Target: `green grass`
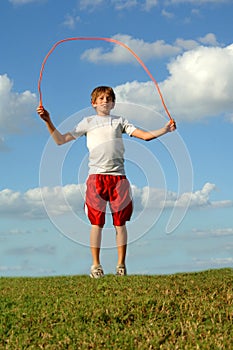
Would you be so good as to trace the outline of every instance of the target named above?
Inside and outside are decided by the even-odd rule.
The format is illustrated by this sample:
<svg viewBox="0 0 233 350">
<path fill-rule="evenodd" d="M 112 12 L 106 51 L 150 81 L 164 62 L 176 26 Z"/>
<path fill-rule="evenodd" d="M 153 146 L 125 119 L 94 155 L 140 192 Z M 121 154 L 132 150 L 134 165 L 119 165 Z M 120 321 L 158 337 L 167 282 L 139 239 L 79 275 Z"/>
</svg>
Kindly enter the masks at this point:
<svg viewBox="0 0 233 350">
<path fill-rule="evenodd" d="M 105 349 L 129 350 L 134 349 L 233 349 L 233 269 L 223 269 L 194 273 L 157 276 L 137 276 L 117 277 L 109 275 L 102 279 L 94 280 L 86 276 L 51 277 L 45 278 L 0 278 L 0 349 Z"/>
</svg>

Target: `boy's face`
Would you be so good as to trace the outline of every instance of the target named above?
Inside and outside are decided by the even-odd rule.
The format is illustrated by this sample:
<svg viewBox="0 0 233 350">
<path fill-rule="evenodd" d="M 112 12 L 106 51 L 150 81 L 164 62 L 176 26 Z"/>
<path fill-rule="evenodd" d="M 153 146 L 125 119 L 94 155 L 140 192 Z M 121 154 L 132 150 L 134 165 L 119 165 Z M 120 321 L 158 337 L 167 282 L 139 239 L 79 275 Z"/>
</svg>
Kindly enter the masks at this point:
<svg viewBox="0 0 233 350">
<path fill-rule="evenodd" d="M 95 109 L 98 115 L 102 116 L 106 116 L 109 115 L 110 111 L 114 108 L 115 104 L 112 100 L 112 97 L 107 93 L 101 93 L 96 99 L 95 101 L 92 101 L 92 105 Z"/>
</svg>

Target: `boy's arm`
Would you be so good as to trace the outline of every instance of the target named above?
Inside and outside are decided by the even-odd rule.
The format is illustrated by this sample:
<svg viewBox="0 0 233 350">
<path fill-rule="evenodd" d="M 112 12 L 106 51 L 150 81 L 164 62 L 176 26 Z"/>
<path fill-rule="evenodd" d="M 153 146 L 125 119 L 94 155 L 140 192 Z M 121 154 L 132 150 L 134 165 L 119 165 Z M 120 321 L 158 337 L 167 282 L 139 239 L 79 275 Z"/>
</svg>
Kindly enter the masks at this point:
<svg viewBox="0 0 233 350">
<path fill-rule="evenodd" d="M 136 137 L 143 140 L 148 141 L 152 140 L 161 136 L 169 132 L 171 132 L 175 130 L 176 129 L 176 125 L 174 121 L 173 122 L 169 122 L 162 128 L 156 130 L 150 131 L 146 131 L 137 128 L 131 135 L 131 136 Z"/>
<path fill-rule="evenodd" d="M 57 145 L 61 145 L 66 143 L 75 139 L 70 133 L 61 134 L 56 128 L 53 123 L 47 110 L 46 110 L 41 106 L 37 108 L 37 112 L 44 121 L 50 134 L 53 138 Z"/>
</svg>

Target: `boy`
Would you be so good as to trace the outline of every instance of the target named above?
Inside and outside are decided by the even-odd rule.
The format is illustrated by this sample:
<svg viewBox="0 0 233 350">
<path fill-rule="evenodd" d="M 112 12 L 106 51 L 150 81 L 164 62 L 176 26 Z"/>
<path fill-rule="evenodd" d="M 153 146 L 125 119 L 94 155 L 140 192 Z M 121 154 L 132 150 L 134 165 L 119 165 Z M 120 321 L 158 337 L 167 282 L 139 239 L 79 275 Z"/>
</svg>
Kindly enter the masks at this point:
<svg viewBox="0 0 233 350">
<path fill-rule="evenodd" d="M 62 134 L 56 129 L 51 120 L 48 112 L 42 107 L 38 107 L 37 111 L 40 116 L 45 122 L 49 132 L 52 136 L 55 142 L 59 145 L 69 142 L 85 135 L 87 140 L 87 145 L 89 152 L 89 174 L 86 185 L 87 183 L 85 206 L 85 210 L 91 224 L 90 243 L 92 258 L 92 263 L 90 275 L 93 278 L 99 278 L 105 276 L 100 261 L 100 251 L 102 231 L 105 221 L 105 214 L 106 204 L 108 201 L 112 214 L 113 222 L 116 232 L 116 241 L 118 253 L 118 261 L 116 271 L 116 275 L 123 276 L 127 274 L 125 262 L 127 246 L 127 236 L 126 221 L 130 220 L 133 209 L 129 183 L 125 175 L 124 164 L 124 147 L 122 137 L 122 133 L 126 133 L 131 136 L 147 141 L 152 140 L 176 129 L 175 123 L 168 122 L 163 128 L 151 131 L 145 131 L 134 126 L 122 117 L 110 115 L 110 111 L 115 107 L 115 93 L 111 87 L 103 86 L 99 86 L 92 91 L 91 98 L 91 103 L 97 114 L 85 118 L 75 127 L 73 131 Z"/>
</svg>

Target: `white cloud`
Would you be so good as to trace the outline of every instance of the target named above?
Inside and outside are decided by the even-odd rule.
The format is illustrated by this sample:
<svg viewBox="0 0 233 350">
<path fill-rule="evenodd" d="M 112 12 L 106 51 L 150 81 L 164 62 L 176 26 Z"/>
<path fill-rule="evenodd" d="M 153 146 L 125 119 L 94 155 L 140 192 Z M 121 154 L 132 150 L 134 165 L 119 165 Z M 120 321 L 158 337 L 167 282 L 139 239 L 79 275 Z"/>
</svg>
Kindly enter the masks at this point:
<svg viewBox="0 0 233 350">
<path fill-rule="evenodd" d="M 168 64 L 169 76 L 166 80 L 160 83 L 160 88 L 171 113 L 177 121 L 198 121 L 211 116 L 215 116 L 223 114 L 228 115 L 229 120 L 232 120 L 233 101 L 231 91 L 233 91 L 233 82 L 231 78 L 233 75 L 233 44 L 223 48 L 219 47 L 206 47 L 200 46 L 192 50 L 186 52 L 179 56 Z M 139 103 L 160 112 L 162 106 L 157 94 L 155 94 L 154 84 L 150 81 L 141 83 L 136 81 L 128 82 L 115 88 L 118 102 Z"/>
<path fill-rule="evenodd" d="M 228 116 L 228 121 L 232 123 L 233 123 L 233 113 L 229 113 Z"/>
<path fill-rule="evenodd" d="M 0 215 L 3 216 L 14 216 L 12 217 L 20 216 L 24 218 L 38 219 L 47 217 L 46 210 L 52 215 L 56 216 L 64 214 L 70 211 L 71 209 L 77 211 L 83 209 L 83 202 L 82 191 L 83 185 L 67 185 L 63 187 L 58 186 L 50 188 L 48 187 L 30 189 L 24 193 L 17 192 L 7 189 L 0 191 Z M 43 198 L 46 202 L 46 206 L 44 206 Z"/>
<path fill-rule="evenodd" d="M 0 235 L 2 236 L 7 235 L 9 236 L 10 235 L 16 236 L 21 235 L 26 235 L 35 233 L 38 234 L 48 233 L 48 229 L 44 228 L 37 228 L 37 227 L 34 229 L 29 229 L 13 228 L 9 230 L 6 230 L 0 231 Z"/>
<path fill-rule="evenodd" d="M 24 268 L 26 267 L 17 265 L 11 266 L 0 265 L 0 272 L 11 272 L 11 271 L 15 272 L 24 271 Z"/>
<path fill-rule="evenodd" d="M 79 23 L 81 20 L 80 16 L 75 15 L 77 14 L 72 15 L 70 14 L 66 14 L 65 17 L 65 21 L 64 19 L 63 24 L 64 26 L 69 28 L 70 29 L 74 29 L 77 23 Z"/>
<path fill-rule="evenodd" d="M 213 33 L 209 33 L 207 34 L 203 37 L 201 37 L 198 39 L 200 43 L 207 45 L 218 46 L 219 46 L 219 44 L 217 40 L 215 35 Z"/>
<path fill-rule="evenodd" d="M 229 3 L 232 1 L 230 0 L 167 0 L 167 4 L 173 4 L 188 3 L 196 5 L 207 4 L 207 3 L 210 4 L 208 3 L 219 4 Z"/>
<path fill-rule="evenodd" d="M 222 228 L 218 229 L 209 229 L 203 230 L 197 229 L 193 229 L 193 232 L 199 236 L 214 236 L 218 237 L 225 236 L 233 236 L 233 228 Z"/>
<path fill-rule="evenodd" d="M 216 186 L 210 183 L 206 183 L 201 190 L 196 191 L 191 193 L 190 192 L 184 193 L 179 196 L 175 192 L 167 191 L 166 193 L 161 189 L 154 189 L 144 188 L 142 195 L 142 203 L 144 203 L 146 196 L 146 191 L 152 191 L 153 195 L 150 197 L 154 198 L 154 203 L 152 200 L 149 207 L 153 208 L 157 206 L 168 208 L 173 208 L 175 204 L 177 207 L 184 208 L 188 206 L 191 208 L 214 208 L 229 207 L 233 206 L 233 201 L 229 200 L 220 201 L 214 202 L 210 200 L 211 193 L 215 190 Z M 164 204 L 164 199 L 166 196 L 165 202 Z"/>
<path fill-rule="evenodd" d="M 85 184 L 80 185 L 70 184 L 71 185 L 52 187 L 36 188 L 28 190 L 25 193 L 15 192 L 9 189 L 0 190 L 0 216 L 18 217 L 34 219 L 46 218 L 48 213 L 53 216 L 57 216 L 65 214 L 71 211 L 76 212 L 83 212 L 84 194 Z M 211 194 L 215 188 L 215 184 L 206 183 L 201 190 L 191 193 L 183 193 L 178 197 L 177 193 L 156 188 L 150 188 L 146 187 L 142 188 L 137 188 L 136 186 L 132 186 L 133 194 L 134 198 L 135 210 L 141 210 L 146 206 L 147 209 L 166 208 L 172 208 L 176 205 L 181 208 L 186 207 L 191 197 L 190 208 L 214 208 L 225 206 L 227 202 L 229 206 L 233 206 L 233 201 L 223 201 L 214 202 L 214 206 L 210 198 Z M 148 197 L 148 192 L 150 192 L 150 204 L 147 203 Z M 44 208 L 44 203 L 46 204 Z"/>
<path fill-rule="evenodd" d="M 163 16 L 170 19 L 174 17 L 174 14 L 173 13 L 163 9 L 161 13 L 162 13 Z"/>
<path fill-rule="evenodd" d="M 143 61 L 147 61 L 153 59 L 165 57 L 174 57 L 179 54 L 187 50 L 191 50 L 198 47 L 201 44 L 205 44 L 209 46 L 219 46 L 216 37 L 213 33 L 208 33 L 203 37 L 201 37 L 196 40 L 190 40 L 179 38 L 172 44 L 167 43 L 163 40 L 158 40 L 154 42 L 146 42 L 142 39 L 134 38 L 132 36 L 124 34 L 116 34 L 111 38 L 122 43 L 126 45 L 140 57 Z M 125 48 L 120 45 L 115 44 L 110 49 L 104 50 L 103 46 L 93 49 L 89 49 L 85 51 L 82 55 L 82 59 L 86 60 L 93 63 L 103 63 L 101 64 L 110 63 L 120 64 L 118 63 L 137 62 L 134 56 Z"/>
<path fill-rule="evenodd" d="M 138 5 L 138 1 L 136 0 L 112 0 L 111 3 L 115 6 L 113 7 L 117 10 L 123 10 L 127 9 L 132 8 Z"/>
<path fill-rule="evenodd" d="M 175 44 L 177 47 L 182 48 L 182 52 L 183 51 L 191 50 L 199 46 L 199 43 L 195 40 L 190 39 L 190 40 L 179 38 L 177 40 L 176 38 Z"/>
<path fill-rule="evenodd" d="M 152 8 L 158 4 L 158 0 L 147 0 L 143 1 L 133 0 L 94 0 L 96 1 L 90 0 L 80 0 L 79 5 L 81 10 L 93 10 L 98 7 L 103 6 L 113 6 L 114 10 L 120 11 L 137 7 L 142 8 L 140 9 L 148 11 Z"/>
<path fill-rule="evenodd" d="M 157 93 L 153 84 L 151 81 L 141 83 L 137 81 L 129 82 L 115 87 L 114 88 L 117 98 L 117 102 L 124 104 L 124 115 L 131 120 L 139 122 L 141 121 L 141 116 L 140 114 L 137 119 L 137 113 L 132 113 L 133 109 L 130 104 L 141 105 L 153 109 L 155 108 L 157 111 L 161 110 L 160 102 Z M 154 119 L 154 113 L 147 113 L 146 119 L 144 115 L 144 119 L 145 125 L 150 125 L 149 120 L 151 118 L 153 123 Z M 116 109 L 118 106 L 116 104 Z"/>
<path fill-rule="evenodd" d="M 157 0 L 146 0 L 145 2 L 145 6 L 144 4 L 146 11 L 150 11 L 151 9 L 159 4 L 159 1 Z"/>
<path fill-rule="evenodd" d="M 115 10 L 121 11 L 122 10 L 138 7 L 139 9 L 149 11 L 154 7 L 161 5 L 171 5 L 182 4 L 186 3 L 187 4 L 198 5 L 211 4 L 209 3 L 215 4 L 219 4 L 230 3 L 231 0 L 166 0 L 166 2 L 163 0 L 146 0 L 142 1 L 136 0 L 94 0 L 96 1 L 90 0 L 80 0 L 79 5 L 81 10 L 93 10 L 100 6 L 113 6 Z M 13 1 L 31 1 L 29 0 L 10 0 Z"/>
<path fill-rule="evenodd" d="M 0 148 L 4 148 L 4 135 L 15 134 L 22 132 L 26 126 L 32 123 L 32 114 L 35 113 L 35 109 L 37 104 L 37 99 L 36 94 L 32 93 L 27 90 L 21 93 L 13 92 L 13 83 L 5 73 L 4 75 L 0 75 L 0 124 L 1 136 Z"/>
<path fill-rule="evenodd" d="M 168 65 L 170 77 L 161 84 L 161 88 L 172 103 L 176 115 L 184 119 L 195 120 L 201 119 L 207 116 L 214 116 L 232 111 L 233 103 L 231 92 L 233 88 L 233 83 L 231 77 L 233 74 L 233 45 L 224 48 L 216 47 L 199 47 L 193 50 L 186 52 Z"/>
<path fill-rule="evenodd" d="M 10 255 L 22 255 L 22 256 L 39 254 L 40 255 L 54 255 L 54 254 L 56 250 L 55 246 L 49 245 L 50 244 L 46 244 L 42 246 L 32 246 L 22 247 L 12 248 L 7 250 L 6 253 Z"/>
<path fill-rule="evenodd" d="M 121 42 L 127 45 L 131 49 L 143 60 L 148 60 L 154 58 L 168 57 L 176 55 L 182 51 L 182 48 L 177 45 L 173 45 L 165 43 L 164 40 L 158 40 L 154 42 L 150 43 L 145 41 L 141 39 L 134 39 L 131 35 L 118 34 L 111 38 Z M 136 61 L 132 54 L 126 49 L 119 45 L 114 45 L 112 50 L 105 51 L 102 47 L 87 50 L 83 53 L 82 58 L 94 63 L 115 63 L 136 62 Z"/>
<path fill-rule="evenodd" d="M 216 189 L 216 187 L 215 185 L 210 183 L 206 183 L 201 190 L 191 193 L 191 197 L 190 206 L 193 207 L 203 207 L 210 206 L 211 204 L 210 199 L 210 195 L 212 191 Z M 190 193 L 183 193 L 178 200 L 178 205 L 182 207 L 186 204 L 189 199 L 190 195 Z"/>
<path fill-rule="evenodd" d="M 32 3 L 39 2 L 43 2 L 46 0 L 9 0 L 9 2 L 15 5 L 22 5 Z"/>
<path fill-rule="evenodd" d="M 4 137 L 0 136 L 0 152 L 8 152 L 10 150 L 8 146 L 6 145 Z"/>
<path fill-rule="evenodd" d="M 105 1 L 103 0 L 94 0 L 96 1 L 90 0 L 80 0 L 79 5 L 81 10 L 84 10 L 88 8 L 92 8 L 92 9 L 98 6 L 103 5 Z"/>
<path fill-rule="evenodd" d="M 214 267 L 216 268 L 225 267 L 229 267 L 233 265 L 233 258 L 231 257 L 224 257 L 222 258 L 197 259 L 199 258 L 195 259 L 194 258 L 194 263 L 195 262 L 197 266 L 202 266 L 203 269 L 206 266 L 208 266 L 208 268 Z"/>
<path fill-rule="evenodd" d="M 11 265 L 13 266 L 0 265 L 0 271 L 1 273 L 5 273 L 8 277 L 9 275 L 9 274 L 14 276 L 19 274 L 21 276 L 30 272 L 30 277 L 33 273 L 33 275 L 55 275 L 53 274 L 57 272 L 56 271 L 52 269 L 45 269 L 38 267 L 38 264 L 35 264 L 33 267 L 28 261 L 24 261 L 21 265 Z"/>
</svg>

